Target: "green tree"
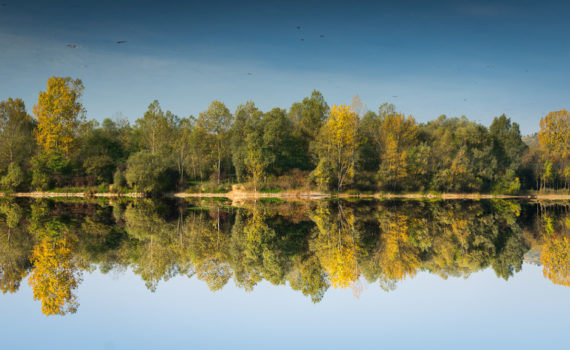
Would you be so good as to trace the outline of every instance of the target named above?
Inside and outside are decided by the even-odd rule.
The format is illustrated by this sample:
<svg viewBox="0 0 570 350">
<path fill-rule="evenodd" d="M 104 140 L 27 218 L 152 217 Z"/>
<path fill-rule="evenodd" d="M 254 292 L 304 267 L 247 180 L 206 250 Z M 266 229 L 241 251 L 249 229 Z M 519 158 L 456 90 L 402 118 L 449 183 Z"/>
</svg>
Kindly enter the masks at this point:
<svg viewBox="0 0 570 350">
<path fill-rule="evenodd" d="M 7 174 L 0 179 L 0 184 L 2 188 L 7 189 L 11 191 L 15 190 L 22 184 L 24 175 L 20 167 L 16 162 L 11 162 L 8 168 Z"/>
<path fill-rule="evenodd" d="M 168 179 L 167 168 L 163 159 L 158 155 L 156 155 L 148 151 L 140 151 L 130 156 L 127 162 L 127 168 L 125 173 L 125 177 L 128 185 L 139 191 L 146 192 L 158 192 L 161 190 L 165 190 L 172 186 L 169 177 Z"/>
<path fill-rule="evenodd" d="M 226 154 L 227 147 L 229 136 L 229 132 L 233 117 L 228 108 L 221 101 L 213 101 L 207 110 L 200 113 L 198 120 L 199 125 L 209 134 L 213 136 L 214 141 L 213 143 L 214 149 L 212 153 L 215 155 L 216 162 L 215 169 L 216 167 L 217 182 L 219 185 L 221 174 L 222 161 Z"/>
<path fill-rule="evenodd" d="M 31 157 L 34 151 L 35 145 L 33 133 L 35 125 L 32 118 L 26 111 L 24 103 L 21 99 L 15 99 L 10 98 L 0 102 L 0 172 L 7 168 L 9 164 L 15 162 L 22 165 L 27 163 Z"/>
</svg>

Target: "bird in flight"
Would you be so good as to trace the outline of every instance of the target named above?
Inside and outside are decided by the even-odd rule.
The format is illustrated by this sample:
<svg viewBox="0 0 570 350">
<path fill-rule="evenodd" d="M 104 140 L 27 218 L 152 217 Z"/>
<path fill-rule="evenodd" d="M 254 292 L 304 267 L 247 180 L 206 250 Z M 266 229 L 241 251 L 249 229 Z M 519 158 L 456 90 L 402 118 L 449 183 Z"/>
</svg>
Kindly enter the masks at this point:
<svg viewBox="0 0 570 350">
<path fill-rule="evenodd" d="M 7 3 L 1 3 L 2 8 L 3 7 L 6 7 L 7 5 Z"/>
<path fill-rule="evenodd" d="M 79 46 L 75 44 L 67 44 L 66 46 L 69 48 L 76 49 L 74 48 L 79 48 Z"/>
<path fill-rule="evenodd" d="M 300 41 L 304 41 L 304 38 L 301 38 Z"/>
<path fill-rule="evenodd" d="M 251 76 L 253 74 L 250 72 L 248 72 L 247 75 Z"/>
<path fill-rule="evenodd" d="M 320 38 L 324 38 L 326 36 L 324 34 L 320 34 Z"/>
<path fill-rule="evenodd" d="M 299 26 L 296 26 L 296 29 L 299 30 L 301 29 L 301 26 L 297 25 Z"/>
<path fill-rule="evenodd" d="M 115 42 L 118 44 L 123 44 L 127 43 L 127 40 L 120 40 Z"/>
</svg>

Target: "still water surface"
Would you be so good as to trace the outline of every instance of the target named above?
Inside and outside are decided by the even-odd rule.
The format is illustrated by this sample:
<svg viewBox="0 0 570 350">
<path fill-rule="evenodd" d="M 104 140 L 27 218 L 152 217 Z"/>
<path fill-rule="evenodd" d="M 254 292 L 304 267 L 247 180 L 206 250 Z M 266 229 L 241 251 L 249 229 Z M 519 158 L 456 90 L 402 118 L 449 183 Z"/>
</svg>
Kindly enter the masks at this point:
<svg viewBox="0 0 570 350">
<path fill-rule="evenodd" d="M 225 202 L 159 202 L 147 200 L 123 203 L 101 203 L 38 201 L 0 202 L 0 286 L 4 294 L 0 296 L 2 349 L 106 349 L 333 348 L 420 348 L 446 349 L 515 348 L 519 349 L 564 348 L 570 316 L 569 260 L 570 212 L 566 204 L 535 204 L 504 201 L 460 201 L 424 202 L 406 201 L 312 202 L 302 203 L 248 202 L 231 206 Z"/>
</svg>

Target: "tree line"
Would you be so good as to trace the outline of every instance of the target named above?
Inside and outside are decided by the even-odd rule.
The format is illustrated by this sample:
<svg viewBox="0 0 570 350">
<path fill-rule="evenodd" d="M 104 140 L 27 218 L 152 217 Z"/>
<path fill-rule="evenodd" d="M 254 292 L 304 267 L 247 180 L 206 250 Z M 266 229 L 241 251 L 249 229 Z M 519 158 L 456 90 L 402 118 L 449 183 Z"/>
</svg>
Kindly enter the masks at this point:
<svg viewBox="0 0 570 350">
<path fill-rule="evenodd" d="M 180 118 L 153 101 L 145 113 L 132 124 L 125 119 L 88 120 L 81 99 L 84 87 L 81 81 L 69 78 L 53 77 L 48 80 L 46 90 L 40 92 L 32 115 L 27 113 L 23 100 L 10 98 L 0 102 L 0 187 L 5 191 L 40 190 L 77 187 L 160 193 L 178 190 L 224 191 L 232 183 L 240 183 L 253 190 L 317 189 L 331 191 L 414 191 L 518 193 L 527 190 L 570 189 L 570 113 L 565 110 L 552 112 L 540 119 L 540 132 L 523 138 L 518 125 L 505 115 L 497 116 L 488 127 L 462 117 L 441 117 L 426 123 L 419 123 L 411 116 L 397 111 L 394 105 L 385 103 L 375 111 L 365 110 L 357 95 L 350 105 L 329 105 L 318 90 L 288 109 L 274 108 L 264 113 L 251 101 L 238 106 L 233 113 L 221 101 L 214 101 L 200 115 Z"/>
<path fill-rule="evenodd" d="M 286 285 L 310 298 L 314 302 L 319 302 L 329 288 L 352 288 L 357 294 L 362 280 L 379 284 L 384 290 L 393 290 L 400 280 L 413 277 L 422 270 L 443 277 L 464 277 L 487 268 L 493 269 L 498 277 L 508 279 L 521 269 L 530 249 L 538 252 L 533 262 L 542 264 L 544 276 L 556 284 L 570 286 L 570 213 L 565 205 L 540 206 L 506 201 L 471 202 L 467 201 L 413 202 L 400 201 L 279 203 L 254 202 L 231 208 L 215 202 L 190 203 L 184 202 L 172 203 L 142 199 L 134 202 L 96 205 L 88 202 L 28 201 L 0 201 L 0 291 L 13 294 L 25 280 L 32 287 L 34 299 L 42 301 L 42 311 L 47 314 L 62 314 L 75 311 L 79 304 L 76 294 L 84 273 L 97 268 L 102 272 L 132 270 L 152 292 L 164 281 L 175 276 L 195 277 L 207 284 L 212 291 L 220 290 L 232 279 L 238 287 L 250 291 L 263 279 L 275 285 Z"/>
</svg>

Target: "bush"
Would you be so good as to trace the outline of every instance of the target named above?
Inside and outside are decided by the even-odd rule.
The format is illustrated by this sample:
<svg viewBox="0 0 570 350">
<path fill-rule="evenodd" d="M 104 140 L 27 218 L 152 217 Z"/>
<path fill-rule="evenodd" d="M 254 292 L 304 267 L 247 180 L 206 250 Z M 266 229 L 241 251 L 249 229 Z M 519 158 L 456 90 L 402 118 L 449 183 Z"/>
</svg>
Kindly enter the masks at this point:
<svg viewBox="0 0 570 350">
<path fill-rule="evenodd" d="M 127 168 L 125 174 L 127 184 L 138 191 L 147 192 L 152 192 L 156 193 L 169 190 L 175 187 L 177 173 L 171 169 L 167 169 L 162 157 L 146 151 L 141 151 L 130 156 L 127 162 Z"/>
<path fill-rule="evenodd" d="M 13 162 L 9 164 L 8 170 L 6 175 L 0 179 L 0 184 L 2 188 L 11 191 L 15 190 L 22 184 L 24 175 L 20 167 L 17 163 Z"/>
<path fill-rule="evenodd" d="M 505 173 L 496 183 L 493 188 L 493 193 L 498 194 L 513 195 L 518 193 L 521 187 L 519 179 L 516 175 L 514 170 L 510 169 L 505 172 Z"/>
</svg>

